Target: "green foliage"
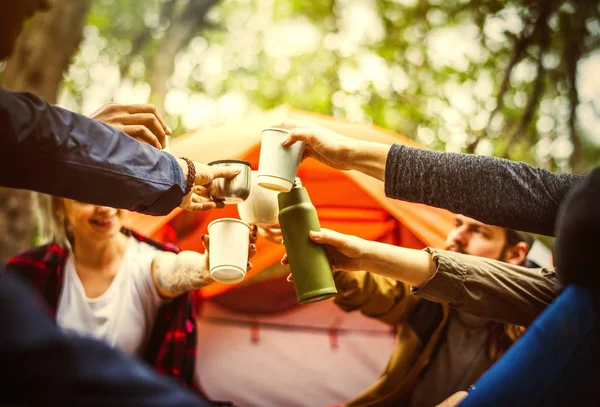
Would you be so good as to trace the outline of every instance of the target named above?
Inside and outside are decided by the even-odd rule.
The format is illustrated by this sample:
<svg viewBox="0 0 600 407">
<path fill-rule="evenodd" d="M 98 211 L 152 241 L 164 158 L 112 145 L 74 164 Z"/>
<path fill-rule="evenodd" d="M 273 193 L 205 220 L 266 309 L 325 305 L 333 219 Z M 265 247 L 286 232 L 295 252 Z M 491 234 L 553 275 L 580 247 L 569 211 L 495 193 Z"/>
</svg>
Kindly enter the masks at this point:
<svg viewBox="0 0 600 407">
<path fill-rule="evenodd" d="M 177 50 L 175 69 L 168 81 L 167 103 L 177 91 L 182 100 L 166 105 L 170 123 L 178 135 L 191 128 L 223 122 L 230 117 L 225 101 L 238 101 L 239 115 L 288 103 L 299 108 L 392 128 L 431 148 L 499 155 L 562 171 L 584 171 L 600 162 L 600 133 L 598 128 L 600 100 L 582 100 L 574 85 L 582 61 L 600 59 L 600 7 L 592 0 L 505 1 L 501 0 L 444 1 L 431 0 L 222 0 L 208 12 L 205 24 L 192 41 Z M 121 81 L 144 86 L 153 70 L 153 59 L 174 15 L 194 0 L 97 0 L 87 22 L 97 32 L 98 57 L 119 68 Z M 90 97 L 83 91 L 95 78 L 75 81 L 69 73 L 63 91 L 81 106 Z M 596 123 L 580 114 L 571 126 L 570 120 L 579 105 L 594 106 Z M 184 109 L 209 109 L 199 120 Z M 80 56 L 75 65 L 84 68 L 91 63 Z M 93 31 L 87 30 L 86 42 L 93 42 Z"/>
</svg>

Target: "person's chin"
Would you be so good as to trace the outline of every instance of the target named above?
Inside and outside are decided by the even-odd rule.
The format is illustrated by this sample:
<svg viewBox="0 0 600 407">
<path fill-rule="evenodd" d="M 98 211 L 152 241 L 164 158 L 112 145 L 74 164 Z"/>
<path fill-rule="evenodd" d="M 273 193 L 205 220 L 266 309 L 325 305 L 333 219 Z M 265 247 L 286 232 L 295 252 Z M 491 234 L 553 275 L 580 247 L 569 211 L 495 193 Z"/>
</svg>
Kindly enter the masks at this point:
<svg viewBox="0 0 600 407">
<path fill-rule="evenodd" d="M 114 226 L 111 230 L 107 232 L 107 234 L 110 238 L 114 238 L 115 236 L 119 235 L 121 228 L 120 226 Z"/>
<path fill-rule="evenodd" d="M 120 232 L 120 226 L 115 225 L 111 225 L 111 227 L 110 228 L 94 227 L 94 235 L 95 235 L 97 239 L 106 240 L 113 238 L 119 234 Z"/>
</svg>

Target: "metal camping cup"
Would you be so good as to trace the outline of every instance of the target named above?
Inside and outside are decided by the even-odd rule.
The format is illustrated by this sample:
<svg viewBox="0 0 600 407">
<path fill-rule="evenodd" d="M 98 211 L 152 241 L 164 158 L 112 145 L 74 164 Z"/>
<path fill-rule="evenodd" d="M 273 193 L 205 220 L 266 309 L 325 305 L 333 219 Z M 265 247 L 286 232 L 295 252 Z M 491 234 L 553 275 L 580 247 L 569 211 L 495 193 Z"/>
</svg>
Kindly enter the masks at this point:
<svg viewBox="0 0 600 407">
<path fill-rule="evenodd" d="M 227 204 L 237 204 L 247 199 L 250 194 L 251 184 L 251 163 L 240 160 L 218 160 L 208 164 L 209 166 L 240 170 L 240 173 L 231 179 L 217 178 L 212 181 L 209 187 L 209 196 L 216 201 L 221 201 Z"/>
</svg>

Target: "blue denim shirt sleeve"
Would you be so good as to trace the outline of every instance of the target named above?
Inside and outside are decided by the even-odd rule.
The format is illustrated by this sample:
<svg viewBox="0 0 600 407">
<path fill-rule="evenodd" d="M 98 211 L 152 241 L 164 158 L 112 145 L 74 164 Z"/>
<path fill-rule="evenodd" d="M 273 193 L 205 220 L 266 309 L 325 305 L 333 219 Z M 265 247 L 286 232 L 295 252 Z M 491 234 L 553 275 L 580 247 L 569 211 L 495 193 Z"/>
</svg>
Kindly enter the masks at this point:
<svg viewBox="0 0 600 407">
<path fill-rule="evenodd" d="M 133 139 L 115 128 L 61 108 L 52 106 L 33 94 L 10 92 L 0 89 L 0 185 L 37 191 L 95 204 L 127 209 L 153 215 L 165 215 L 181 203 L 185 189 L 185 180 L 180 166 L 172 155 Z"/>
</svg>

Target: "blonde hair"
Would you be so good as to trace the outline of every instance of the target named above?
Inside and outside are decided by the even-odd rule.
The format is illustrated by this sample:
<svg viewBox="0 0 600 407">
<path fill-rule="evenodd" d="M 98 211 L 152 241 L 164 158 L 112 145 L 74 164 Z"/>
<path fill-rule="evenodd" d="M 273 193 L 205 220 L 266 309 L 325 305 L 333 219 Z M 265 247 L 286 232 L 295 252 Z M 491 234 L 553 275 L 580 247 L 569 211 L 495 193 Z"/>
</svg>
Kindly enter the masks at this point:
<svg viewBox="0 0 600 407">
<path fill-rule="evenodd" d="M 35 193 L 33 197 L 35 210 L 38 223 L 38 233 L 40 244 L 55 243 L 66 248 L 71 248 L 71 241 L 64 216 L 59 216 L 59 211 L 63 210 L 62 198 L 40 193 Z"/>
</svg>

